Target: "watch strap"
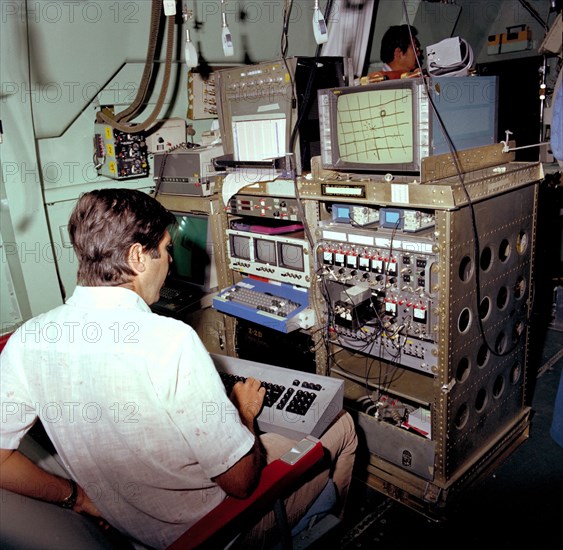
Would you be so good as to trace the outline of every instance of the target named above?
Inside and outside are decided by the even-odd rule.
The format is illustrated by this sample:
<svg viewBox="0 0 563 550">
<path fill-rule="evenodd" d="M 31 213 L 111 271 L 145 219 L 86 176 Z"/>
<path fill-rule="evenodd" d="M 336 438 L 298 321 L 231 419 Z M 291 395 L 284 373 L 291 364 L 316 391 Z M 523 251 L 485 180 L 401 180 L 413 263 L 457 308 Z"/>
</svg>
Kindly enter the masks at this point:
<svg viewBox="0 0 563 550">
<path fill-rule="evenodd" d="M 70 509 L 74 508 L 77 500 L 78 494 L 78 487 L 75 481 L 71 479 L 68 479 L 71 488 L 71 492 L 69 496 L 65 498 L 62 502 L 59 503 L 59 506 L 66 509 Z"/>
</svg>

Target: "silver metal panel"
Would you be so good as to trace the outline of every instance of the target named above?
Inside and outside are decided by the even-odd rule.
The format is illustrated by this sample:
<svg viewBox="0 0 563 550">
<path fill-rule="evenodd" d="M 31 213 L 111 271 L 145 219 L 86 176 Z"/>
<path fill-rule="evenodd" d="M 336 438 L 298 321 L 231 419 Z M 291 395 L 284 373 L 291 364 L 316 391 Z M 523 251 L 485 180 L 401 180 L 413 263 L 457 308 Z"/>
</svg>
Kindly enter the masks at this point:
<svg viewBox="0 0 563 550">
<path fill-rule="evenodd" d="M 461 181 L 451 159 L 447 169 L 444 164 L 431 169 L 440 172 L 441 179 L 421 184 L 421 177 L 367 174 L 339 174 L 318 170 L 316 176 L 310 179 L 300 179 L 298 183 L 299 195 L 304 199 L 313 199 L 321 201 L 333 201 L 384 206 L 388 205 L 445 210 L 451 210 L 510 191 L 517 187 L 529 185 L 530 181 L 537 181 L 543 178 L 543 170 L 540 163 L 526 163 L 510 162 L 511 154 L 507 153 L 505 164 L 490 166 L 491 147 L 493 151 L 498 151 L 498 145 L 464 152 L 468 155 L 475 155 L 475 161 L 469 159 L 466 165 L 471 167 L 471 171 L 463 173 Z M 481 153 L 482 161 L 477 161 Z"/>
<path fill-rule="evenodd" d="M 408 471 L 428 480 L 434 480 L 435 442 L 410 433 L 403 429 L 399 429 L 389 424 L 377 420 L 359 411 L 357 419 L 357 425 L 360 436 L 365 438 L 369 451 Z"/>
<path fill-rule="evenodd" d="M 473 208 L 478 238 L 478 251 L 475 246 L 470 209 L 466 207 L 447 215 L 447 230 L 442 245 L 447 252 L 442 268 L 443 277 L 449 284 L 440 302 L 440 317 L 446 321 L 441 328 L 440 376 L 445 390 L 441 399 L 445 421 L 443 461 L 440 468 L 445 479 L 449 478 L 497 433 L 516 419 L 524 406 L 525 373 L 527 369 L 528 322 L 531 312 L 531 296 L 537 190 L 534 184 L 475 204 Z"/>
<path fill-rule="evenodd" d="M 529 425 L 529 412 L 525 398 L 537 215 L 538 183 L 544 176 L 540 163 L 505 162 L 504 152 L 496 146 L 482 151 L 472 150 L 460 161 L 464 172 L 458 177 L 448 156 L 435 157 L 426 169 L 433 179 L 439 171 L 443 177 L 423 184 L 398 178 L 385 181 L 383 176 L 370 176 L 323 174 L 319 170 L 311 180 L 299 180 L 299 194 L 310 206 L 307 219 L 319 246 L 326 240 L 323 229 L 330 217 L 329 205 L 335 202 L 433 211 L 436 221 L 431 233 L 433 263 L 427 289 L 430 308 L 428 333 L 432 335 L 436 353 L 432 375 L 415 368 L 399 358 L 393 361 L 380 352 L 379 357 L 369 356 L 359 347 L 355 350 L 346 349 L 333 332 L 329 333 L 332 354 L 317 356 L 317 372 L 322 370 L 320 362 L 335 375 L 347 379 L 347 396 L 352 386 L 358 388 L 356 392 L 383 391 L 405 402 L 426 404 L 432 413 L 431 440 L 408 433 L 399 427 L 359 415 L 358 424 L 371 456 L 370 484 L 396 499 L 426 512 L 434 505 L 443 506 L 448 497 L 491 470 L 523 441 Z M 320 283 L 311 288 L 323 327 L 331 320 L 326 300 L 334 301 L 335 293 L 326 292 L 339 273 L 325 274 L 317 265 Z M 416 440 L 412 464 L 400 452 L 411 438 Z M 362 285 L 345 266 L 340 284 Z"/>
</svg>

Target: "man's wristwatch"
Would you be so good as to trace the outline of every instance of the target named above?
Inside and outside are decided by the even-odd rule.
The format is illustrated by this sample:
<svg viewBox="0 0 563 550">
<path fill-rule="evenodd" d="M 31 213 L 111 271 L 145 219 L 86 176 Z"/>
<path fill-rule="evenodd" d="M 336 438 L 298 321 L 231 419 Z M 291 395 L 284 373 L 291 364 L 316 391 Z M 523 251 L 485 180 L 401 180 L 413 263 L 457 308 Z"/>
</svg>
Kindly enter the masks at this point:
<svg viewBox="0 0 563 550">
<path fill-rule="evenodd" d="M 73 509 L 76 503 L 78 495 L 78 487 L 75 481 L 69 478 L 69 482 L 71 487 L 71 492 L 69 496 L 65 498 L 62 502 L 59 503 L 59 506 L 66 509 Z"/>
</svg>

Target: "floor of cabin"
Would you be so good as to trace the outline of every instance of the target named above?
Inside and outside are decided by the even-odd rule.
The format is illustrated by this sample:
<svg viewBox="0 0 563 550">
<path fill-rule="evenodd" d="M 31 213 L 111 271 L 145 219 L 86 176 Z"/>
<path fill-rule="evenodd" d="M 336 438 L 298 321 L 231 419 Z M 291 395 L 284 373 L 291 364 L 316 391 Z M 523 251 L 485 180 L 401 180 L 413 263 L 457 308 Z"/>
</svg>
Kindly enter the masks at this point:
<svg viewBox="0 0 563 550">
<path fill-rule="evenodd" d="M 500 550 L 519 550 L 527 548 L 561 548 L 561 527 L 563 504 L 563 449 L 549 435 L 555 398 L 563 366 L 563 318 L 560 323 L 551 324 L 545 332 L 532 385 L 531 407 L 532 411 L 529 435 L 509 457 L 495 467 L 494 471 L 463 491 L 453 505 L 447 505 L 446 519 L 436 522 L 378 492 L 355 478 L 351 487 L 350 496 L 342 527 L 342 533 L 339 548 L 386 548 L 426 550 L 451 549 L 461 543 L 464 548 L 496 548 Z"/>
</svg>

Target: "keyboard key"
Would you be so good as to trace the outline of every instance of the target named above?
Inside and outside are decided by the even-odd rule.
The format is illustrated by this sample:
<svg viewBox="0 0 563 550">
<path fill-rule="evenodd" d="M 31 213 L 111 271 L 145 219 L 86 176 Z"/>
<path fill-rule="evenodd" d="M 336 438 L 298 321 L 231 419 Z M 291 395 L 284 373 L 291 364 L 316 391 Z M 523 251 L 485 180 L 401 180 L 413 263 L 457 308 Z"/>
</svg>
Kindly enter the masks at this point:
<svg viewBox="0 0 563 550">
<path fill-rule="evenodd" d="M 279 402 L 275 408 L 303 416 L 306 415 L 317 396 L 316 392 L 311 391 L 307 391 L 300 389 L 296 390 L 291 387 L 286 389 L 283 385 L 272 383 L 265 381 L 261 381 L 261 386 L 266 388 L 266 393 L 264 399 L 264 407 L 273 407 L 279 399 Z M 219 373 L 225 387 L 227 395 L 230 395 L 235 384 L 240 381 L 244 382 L 246 377 L 221 372 Z M 302 387 L 311 388 L 319 391 L 323 388 L 320 384 L 316 384 L 294 380 L 293 385 L 301 385 Z"/>
</svg>

